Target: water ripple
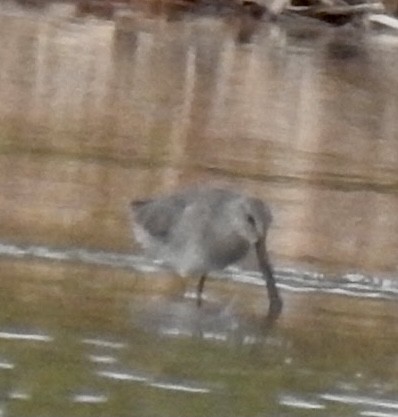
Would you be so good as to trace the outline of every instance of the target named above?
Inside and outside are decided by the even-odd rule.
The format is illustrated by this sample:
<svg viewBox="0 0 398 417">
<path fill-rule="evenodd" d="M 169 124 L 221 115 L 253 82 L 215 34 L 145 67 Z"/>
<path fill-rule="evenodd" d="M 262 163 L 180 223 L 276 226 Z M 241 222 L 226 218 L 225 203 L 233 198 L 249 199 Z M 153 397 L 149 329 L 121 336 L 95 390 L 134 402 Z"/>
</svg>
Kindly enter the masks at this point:
<svg viewBox="0 0 398 417">
<path fill-rule="evenodd" d="M 334 402 L 339 402 L 347 404 L 360 405 L 370 406 L 382 408 L 386 408 L 392 410 L 398 410 L 398 401 L 394 401 L 381 399 L 362 396 L 354 396 L 335 394 L 324 394 L 320 396 L 322 399 Z"/>
<path fill-rule="evenodd" d="M 125 343 L 112 341 L 101 339 L 87 338 L 82 340 L 82 343 L 98 347 L 114 349 L 121 349 L 125 347 L 126 345 Z"/>
<path fill-rule="evenodd" d="M 148 385 L 155 388 L 163 389 L 167 390 L 180 391 L 192 393 L 209 393 L 211 389 L 201 387 L 197 387 L 189 385 L 172 383 L 162 382 L 152 382 L 148 384 Z"/>
<path fill-rule="evenodd" d="M 312 272 L 297 268 L 286 268 L 282 267 L 274 269 L 277 278 L 279 287 L 291 292 L 319 292 L 358 297 L 384 299 L 398 299 L 398 279 L 366 275 L 361 273 L 349 273 L 339 276 L 328 275 L 316 272 Z M 164 267 L 161 262 L 150 259 L 144 256 L 98 251 L 92 251 L 82 248 L 60 249 L 36 245 L 18 245 L 0 242 L 0 256 L 78 262 L 89 264 L 131 269 L 141 272 L 151 272 L 162 271 Z M 220 279 L 231 279 L 237 282 L 255 285 L 265 285 L 258 271 L 245 271 L 235 266 L 211 275 Z"/>
<path fill-rule="evenodd" d="M 29 400 L 31 399 L 31 395 L 26 392 L 20 391 L 14 391 L 9 394 L 9 398 L 15 400 L 20 400 L 24 401 Z"/>
<path fill-rule="evenodd" d="M 106 371 L 99 371 L 98 370 L 97 375 L 107 378 L 120 381 L 127 381 L 142 382 L 147 381 L 148 378 L 144 376 L 131 373 L 131 372 Z"/>
<path fill-rule="evenodd" d="M 397 417 L 397 416 L 396 412 L 392 413 L 388 413 L 376 411 L 363 411 L 359 413 L 361 416 L 372 417 Z"/>
<path fill-rule="evenodd" d="M 280 404 L 284 405 L 285 406 L 297 408 L 302 409 L 326 409 L 325 405 L 319 403 L 314 401 L 310 401 L 305 399 L 296 397 L 297 396 L 283 395 L 280 400 Z"/>
<path fill-rule="evenodd" d="M 15 340 L 37 341 L 44 342 L 49 342 L 53 341 L 53 337 L 43 334 L 30 334 L 14 332 L 4 331 L 0 331 L 0 339 Z"/>
<path fill-rule="evenodd" d="M 117 362 L 117 359 L 111 356 L 105 355 L 89 355 L 88 357 L 90 361 L 94 363 L 107 364 L 113 364 Z"/>
<path fill-rule="evenodd" d="M 104 395 L 84 394 L 77 394 L 73 396 L 72 401 L 78 403 L 96 404 L 100 403 L 104 403 L 108 401 L 108 398 Z"/>
<path fill-rule="evenodd" d="M 0 369 L 3 370 L 9 370 L 14 369 L 14 364 L 7 361 L 1 361 L 0 364 Z"/>
</svg>

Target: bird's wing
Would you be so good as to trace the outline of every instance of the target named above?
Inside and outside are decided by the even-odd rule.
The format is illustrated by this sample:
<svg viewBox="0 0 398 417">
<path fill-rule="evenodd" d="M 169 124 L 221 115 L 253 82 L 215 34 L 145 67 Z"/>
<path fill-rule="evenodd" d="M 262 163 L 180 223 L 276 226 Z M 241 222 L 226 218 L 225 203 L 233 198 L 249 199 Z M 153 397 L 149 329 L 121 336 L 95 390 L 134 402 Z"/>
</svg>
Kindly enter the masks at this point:
<svg viewBox="0 0 398 417">
<path fill-rule="evenodd" d="M 134 214 L 135 220 L 145 231 L 155 238 L 162 241 L 168 240 L 171 232 L 175 227 L 187 206 L 187 202 L 181 196 L 175 195 L 172 196 L 143 201 L 134 201 L 130 204 Z"/>
</svg>

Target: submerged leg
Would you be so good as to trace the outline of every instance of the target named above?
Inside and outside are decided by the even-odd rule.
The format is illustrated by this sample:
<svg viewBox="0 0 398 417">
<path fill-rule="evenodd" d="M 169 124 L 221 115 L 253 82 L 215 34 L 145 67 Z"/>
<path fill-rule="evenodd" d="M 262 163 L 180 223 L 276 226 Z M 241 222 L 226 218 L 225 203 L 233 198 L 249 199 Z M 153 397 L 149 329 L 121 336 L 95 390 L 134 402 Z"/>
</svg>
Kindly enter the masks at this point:
<svg viewBox="0 0 398 417">
<path fill-rule="evenodd" d="M 205 281 L 207 277 L 205 273 L 204 275 L 201 276 L 197 287 L 197 306 L 200 307 L 202 303 L 202 294 L 204 286 Z"/>
</svg>

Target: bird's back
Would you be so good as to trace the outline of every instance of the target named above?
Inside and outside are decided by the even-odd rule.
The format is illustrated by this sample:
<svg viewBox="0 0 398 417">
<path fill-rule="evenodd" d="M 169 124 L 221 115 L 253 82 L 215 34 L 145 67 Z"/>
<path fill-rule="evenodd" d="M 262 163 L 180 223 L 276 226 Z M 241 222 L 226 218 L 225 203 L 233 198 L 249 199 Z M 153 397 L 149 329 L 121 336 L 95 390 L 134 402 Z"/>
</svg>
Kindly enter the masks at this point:
<svg viewBox="0 0 398 417">
<path fill-rule="evenodd" d="M 250 246 L 248 242 L 238 234 L 230 220 L 232 203 L 238 199 L 243 199 L 241 195 L 227 189 L 204 187 L 197 187 L 188 189 L 176 194 L 139 202 L 133 202 L 132 207 L 135 217 L 135 231 L 136 239 L 155 256 L 163 259 L 182 275 L 194 273 L 199 274 L 217 269 L 221 269 L 245 256 Z"/>
</svg>

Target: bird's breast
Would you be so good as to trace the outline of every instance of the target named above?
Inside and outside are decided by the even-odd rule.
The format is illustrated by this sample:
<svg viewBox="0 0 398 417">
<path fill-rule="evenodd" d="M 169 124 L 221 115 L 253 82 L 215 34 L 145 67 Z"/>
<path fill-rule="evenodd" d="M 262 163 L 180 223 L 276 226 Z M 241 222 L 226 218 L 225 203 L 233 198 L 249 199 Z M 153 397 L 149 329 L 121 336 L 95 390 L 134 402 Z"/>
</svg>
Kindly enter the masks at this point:
<svg viewBox="0 0 398 417">
<path fill-rule="evenodd" d="M 222 269 L 231 264 L 235 263 L 245 257 L 250 247 L 250 243 L 247 240 L 236 234 L 225 236 L 223 240 L 217 239 L 210 240 L 207 249 L 209 259 L 211 264 L 215 266 L 218 269 Z"/>
</svg>

